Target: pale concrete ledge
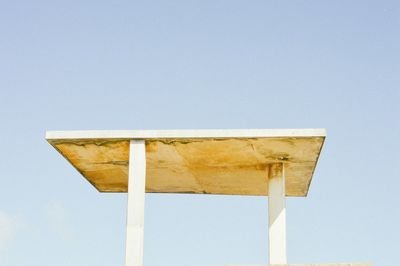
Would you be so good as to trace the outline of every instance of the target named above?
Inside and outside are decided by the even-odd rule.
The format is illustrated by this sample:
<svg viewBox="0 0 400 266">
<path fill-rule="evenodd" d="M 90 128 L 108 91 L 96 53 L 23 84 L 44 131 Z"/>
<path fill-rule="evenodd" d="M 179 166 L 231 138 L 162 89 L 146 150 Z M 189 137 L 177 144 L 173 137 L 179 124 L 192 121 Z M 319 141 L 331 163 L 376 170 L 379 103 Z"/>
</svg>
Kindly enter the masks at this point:
<svg viewBox="0 0 400 266">
<path fill-rule="evenodd" d="M 256 264 L 258 265 L 252 264 L 229 264 L 219 265 L 222 266 L 373 266 L 373 264 L 371 263 L 334 263 L 322 264 L 316 263 L 318 264 L 276 264 L 266 265 Z"/>
<path fill-rule="evenodd" d="M 330 263 L 328 264 L 282 264 L 276 265 L 278 264 L 270 265 L 268 266 L 373 266 L 372 263 Z"/>
</svg>

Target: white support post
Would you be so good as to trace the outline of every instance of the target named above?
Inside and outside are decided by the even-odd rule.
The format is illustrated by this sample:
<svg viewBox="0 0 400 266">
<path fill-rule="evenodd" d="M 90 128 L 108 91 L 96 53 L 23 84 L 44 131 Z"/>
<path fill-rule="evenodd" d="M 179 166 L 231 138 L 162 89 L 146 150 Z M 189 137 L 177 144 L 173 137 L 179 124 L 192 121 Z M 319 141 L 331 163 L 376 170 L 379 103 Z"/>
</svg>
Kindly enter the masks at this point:
<svg viewBox="0 0 400 266">
<path fill-rule="evenodd" d="M 143 250 L 144 228 L 144 216 L 145 194 L 146 157 L 145 146 L 145 140 L 130 140 L 129 167 L 128 194 L 127 222 L 126 243 L 126 255 L 125 266 L 143 266 Z"/>
<path fill-rule="evenodd" d="M 269 235 L 269 264 L 287 264 L 286 245 L 286 219 L 285 196 L 285 179 L 284 166 L 281 162 L 276 164 L 272 164 L 269 168 L 268 179 L 268 201 Z"/>
</svg>

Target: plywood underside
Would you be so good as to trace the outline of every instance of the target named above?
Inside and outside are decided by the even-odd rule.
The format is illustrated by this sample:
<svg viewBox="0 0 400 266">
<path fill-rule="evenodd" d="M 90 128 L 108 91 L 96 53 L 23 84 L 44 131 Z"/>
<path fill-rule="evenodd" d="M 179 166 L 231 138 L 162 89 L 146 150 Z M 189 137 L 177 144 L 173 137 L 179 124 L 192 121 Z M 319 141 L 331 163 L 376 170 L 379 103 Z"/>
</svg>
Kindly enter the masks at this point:
<svg viewBox="0 0 400 266">
<path fill-rule="evenodd" d="M 316 163 L 325 137 L 275 138 L 250 138 L 242 139 L 238 138 L 224 139 L 154 139 L 146 140 L 146 192 L 163 193 L 188 193 L 211 194 L 244 195 L 267 195 L 268 188 L 267 175 L 268 166 L 273 163 L 281 162 L 285 163 L 286 183 L 286 195 L 291 196 L 306 196 Z M 103 139 L 54 139 L 48 140 L 83 176 L 101 192 L 126 192 L 128 179 L 129 147 L 129 140 Z"/>
</svg>

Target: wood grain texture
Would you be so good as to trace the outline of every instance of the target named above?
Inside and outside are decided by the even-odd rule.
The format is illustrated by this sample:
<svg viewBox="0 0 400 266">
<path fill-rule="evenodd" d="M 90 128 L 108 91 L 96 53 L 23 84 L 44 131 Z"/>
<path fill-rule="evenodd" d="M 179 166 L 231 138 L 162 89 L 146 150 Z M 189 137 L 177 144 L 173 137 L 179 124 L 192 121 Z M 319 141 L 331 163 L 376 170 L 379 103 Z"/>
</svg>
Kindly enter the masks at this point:
<svg viewBox="0 0 400 266">
<path fill-rule="evenodd" d="M 292 136 L 288 137 L 225 137 L 221 135 L 216 138 L 207 137 L 185 138 L 153 138 L 145 139 L 146 145 L 146 192 L 155 193 L 189 193 L 235 195 L 268 195 L 268 178 L 265 172 L 269 165 L 276 163 L 284 163 L 286 176 L 286 196 L 306 196 L 325 137 L 320 135 L 301 137 Z M 48 138 L 49 142 L 92 184 L 101 192 L 126 192 L 128 183 L 129 139 L 105 138 L 86 138 L 82 139 L 62 138 Z M 66 133 L 61 134 L 65 137 Z"/>
</svg>

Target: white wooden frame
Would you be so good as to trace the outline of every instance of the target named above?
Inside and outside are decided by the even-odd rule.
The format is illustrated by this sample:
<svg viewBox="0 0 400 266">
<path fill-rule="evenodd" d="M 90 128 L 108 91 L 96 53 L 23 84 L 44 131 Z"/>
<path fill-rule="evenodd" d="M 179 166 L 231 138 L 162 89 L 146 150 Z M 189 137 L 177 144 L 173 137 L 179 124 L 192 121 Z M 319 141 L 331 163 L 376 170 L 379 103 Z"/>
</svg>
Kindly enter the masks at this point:
<svg viewBox="0 0 400 266">
<path fill-rule="evenodd" d="M 269 231 L 269 264 L 287 264 L 286 243 L 286 218 L 285 195 L 285 180 L 284 163 L 278 163 L 270 166 L 268 174 L 268 209 Z"/>
<path fill-rule="evenodd" d="M 143 266 L 144 217 L 145 197 L 146 163 L 146 159 L 145 140 L 130 140 L 130 149 L 128 194 L 127 222 L 126 243 L 126 257 L 125 266 Z M 285 195 L 285 175 L 283 163 L 277 163 L 271 165 L 268 169 L 268 209 L 269 231 L 269 264 L 287 264 L 286 245 L 286 218 Z"/>
<path fill-rule="evenodd" d="M 129 139 L 140 139 L 185 138 L 211 138 L 215 139 L 222 138 L 252 138 L 275 137 L 326 137 L 326 129 L 315 128 L 313 129 L 236 129 L 214 130 L 99 130 L 77 131 L 46 131 L 46 139 L 50 140 L 53 139 Z"/>
<path fill-rule="evenodd" d="M 125 266 L 143 266 L 143 251 L 144 229 L 144 218 L 145 196 L 146 159 L 145 142 L 144 140 L 131 140 L 130 143 L 129 177 L 128 186 L 128 197 L 127 220 L 126 245 L 126 255 Z"/>
</svg>

